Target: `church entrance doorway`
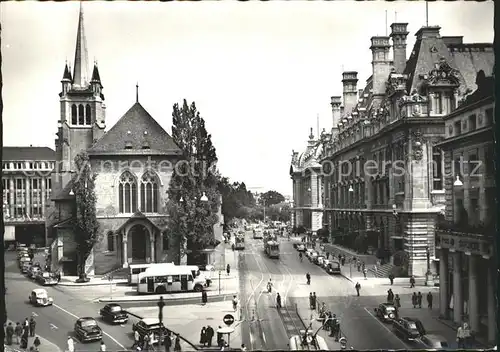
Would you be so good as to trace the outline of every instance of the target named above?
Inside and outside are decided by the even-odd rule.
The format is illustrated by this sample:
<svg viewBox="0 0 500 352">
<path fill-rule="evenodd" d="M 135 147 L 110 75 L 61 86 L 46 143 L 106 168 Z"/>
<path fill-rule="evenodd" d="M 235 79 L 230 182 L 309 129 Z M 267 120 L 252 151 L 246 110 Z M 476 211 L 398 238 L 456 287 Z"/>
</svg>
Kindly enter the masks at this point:
<svg viewBox="0 0 500 352">
<path fill-rule="evenodd" d="M 130 230 L 132 242 L 132 259 L 135 260 L 146 261 L 147 240 L 149 235 L 149 232 L 145 226 L 139 224 L 133 226 Z"/>
</svg>

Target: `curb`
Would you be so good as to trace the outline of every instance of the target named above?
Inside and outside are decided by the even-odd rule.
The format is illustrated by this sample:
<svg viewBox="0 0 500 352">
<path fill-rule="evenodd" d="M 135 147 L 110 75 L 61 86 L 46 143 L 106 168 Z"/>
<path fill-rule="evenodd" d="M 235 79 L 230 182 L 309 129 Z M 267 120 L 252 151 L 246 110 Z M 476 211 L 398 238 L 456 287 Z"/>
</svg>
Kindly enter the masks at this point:
<svg viewBox="0 0 500 352">
<path fill-rule="evenodd" d="M 200 350 L 200 348 L 185 338 L 181 335 L 170 329 L 167 329 L 174 335 L 175 335 L 179 336 L 181 340 L 182 340 L 188 344 L 193 348 L 196 350 Z M 141 320 L 144 318 L 136 314 L 126 311 L 127 313 L 128 314 L 135 317 Z"/>
<path fill-rule="evenodd" d="M 111 282 L 107 281 L 91 282 L 82 283 L 70 282 L 60 282 L 59 281 L 58 286 L 73 286 L 77 287 L 92 286 L 103 286 L 113 284 L 113 285 L 127 283 L 127 280 L 125 280 L 119 281 L 118 280 Z"/>
<path fill-rule="evenodd" d="M 97 302 L 102 303 L 122 303 L 132 304 L 136 302 L 138 303 L 151 302 L 157 302 L 159 298 L 157 297 L 154 298 L 150 297 L 143 297 L 145 298 L 130 300 L 131 299 L 107 298 L 101 298 L 97 299 Z M 172 302 L 187 302 L 184 304 L 192 304 L 191 300 L 195 300 L 199 301 L 201 299 L 200 296 L 193 296 L 191 297 L 185 297 L 165 298 L 165 301 Z M 237 293 L 225 293 L 223 294 L 218 294 L 208 295 L 207 298 L 214 298 L 216 299 L 221 298 L 224 302 L 226 297 L 231 297 Z"/>
</svg>

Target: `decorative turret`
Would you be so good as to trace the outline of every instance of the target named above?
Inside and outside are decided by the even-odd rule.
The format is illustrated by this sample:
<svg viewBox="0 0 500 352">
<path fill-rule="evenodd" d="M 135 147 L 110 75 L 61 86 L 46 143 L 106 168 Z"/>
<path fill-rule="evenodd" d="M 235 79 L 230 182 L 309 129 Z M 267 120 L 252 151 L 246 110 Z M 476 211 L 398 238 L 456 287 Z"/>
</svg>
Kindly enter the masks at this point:
<svg viewBox="0 0 500 352">
<path fill-rule="evenodd" d="M 61 79 L 62 87 L 62 94 L 64 95 L 70 90 L 72 81 L 72 77 L 67 63 L 66 62 L 65 67 L 62 80 Z"/>
<path fill-rule="evenodd" d="M 92 90 L 94 93 L 94 94 L 99 96 L 103 87 L 101 83 L 100 75 L 99 72 L 97 64 L 97 62 L 95 62 L 91 79 L 90 83 L 91 85 Z"/>
</svg>

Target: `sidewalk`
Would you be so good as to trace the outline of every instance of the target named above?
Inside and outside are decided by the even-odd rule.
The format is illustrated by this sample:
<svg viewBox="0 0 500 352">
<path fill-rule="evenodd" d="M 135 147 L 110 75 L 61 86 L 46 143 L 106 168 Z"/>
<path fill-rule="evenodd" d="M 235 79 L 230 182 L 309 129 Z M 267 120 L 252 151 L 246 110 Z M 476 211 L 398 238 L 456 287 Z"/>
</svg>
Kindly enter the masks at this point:
<svg viewBox="0 0 500 352">
<path fill-rule="evenodd" d="M 201 329 L 209 325 L 216 331 L 219 327 L 227 327 L 223 322 L 223 317 L 227 314 L 234 315 L 235 321 L 231 327 L 236 330 L 231 334 L 229 343 L 231 348 L 239 348 L 242 343 L 241 329 L 239 312 L 235 313 L 231 306 L 231 302 L 215 302 L 204 305 L 199 304 L 185 305 L 180 309 L 174 306 L 165 307 L 164 313 L 165 325 L 174 332 L 179 334 L 188 341 L 199 348 L 202 348 L 199 342 Z M 158 307 L 128 308 L 128 313 L 139 318 L 158 318 Z M 195 349 L 190 344 L 183 341 L 181 344 L 182 351 L 191 351 Z M 216 343 L 216 334 L 213 341 Z"/>
<path fill-rule="evenodd" d="M 135 302 L 154 301 L 158 301 L 161 295 L 165 300 L 174 301 L 181 301 L 189 299 L 201 299 L 201 292 L 185 292 L 183 293 L 172 293 L 148 295 L 138 295 L 106 297 L 102 297 L 97 300 L 100 302 Z M 206 290 L 208 298 L 221 297 L 227 297 L 227 299 L 231 299 L 238 292 L 235 290 L 231 291 L 221 290 L 219 295 L 218 289 L 214 289 L 210 291 Z"/>
<path fill-rule="evenodd" d="M 312 322 L 312 333 L 316 333 L 318 330 L 318 335 L 324 338 L 325 341 L 330 350 L 340 350 L 340 343 L 336 342 L 334 338 L 329 336 L 329 332 L 322 329 L 322 321 L 317 321 L 318 315 L 317 310 L 311 310 L 309 306 L 309 298 L 303 298 L 299 299 L 293 298 L 292 303 L 296 304 L 297 309 L 297 313 L 300 318 L 305 326 L 309 326 Z"/>
<path fill-rule="evenodd" d="M 58 346 L 37 334 L 36 335 L 39 339 L 41 343 L 39 347 L 39 352 L 64 352 Z M 9 352 L 24 352 L 30 348 L 33 344 L 35 337 L 28 337 L 28 348 L 25 350 L 21 349 L 20 345 L 15 343 L 17 338 L 13 338 L 13 345 L 6 345 L 4 340 L 4 351 Z M 15 327 L 15 322 L 11 321 L 12 320 L 7 319 L 7 325 L 10 321 Z"/>
<path fill-rule="evenodd" d="M 109 281 L 108 279 L 104 279 L 98 276 L 90 277 L 88 282 L 80 283 L 74 282 L 79 278 L 76 276 L 61 276 L 61 281 L 57 284 L 60 286 L 98 286 L 105 285 L 109 286 L 111 284 L 115 285 L 118 284 L 127 284 L 128 280 L 126 279 L 118 279 Z"/>
</svg>

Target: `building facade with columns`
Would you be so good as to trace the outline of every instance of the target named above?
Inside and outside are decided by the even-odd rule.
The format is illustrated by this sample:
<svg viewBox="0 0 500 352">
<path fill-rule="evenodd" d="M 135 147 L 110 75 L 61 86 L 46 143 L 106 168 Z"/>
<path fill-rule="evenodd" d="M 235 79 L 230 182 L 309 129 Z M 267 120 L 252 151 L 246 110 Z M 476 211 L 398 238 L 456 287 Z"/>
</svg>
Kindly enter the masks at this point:
<svg viewBox="0 0 500 352">
<path fill-rule="evenodd" d="M 496 342 L 496 317 L 497 259 L 494 246 L 495 227 L 497 214 L 494 160 L 494 79 L 480 72 L 477 77 L 477 90 L 467 97 L 459 108 L 445 117 L 445 139 L 435 147 L 442 148 L 444 153 L 446 180 L 445 184 L 446 210 L 444 215 L 437 224 L 436 243 L 440 259 L 440 307 L 442 315 L 458 324 L 467 321 L 473 331 L 487 337 L 489 342 Z"/>
<path fill-rule="evenodd" d="M 138 86 L 135 102 L 113 127 L 106 131 L 105 97 L 97 63 L 93 68 L 92 75 L 87 74 L 89 67 L 82 8 L 80 8 L 76 44 L 75 58 L 73 72 L 65 65 L 60 97 L 61 114 L 56 135 L 56 168 L 52 176 L 53 195 L 50 216 L 46 221 L 47 231 L 55 238 L 50 247 L 52 270 L 60 269 L 64 275 L 76 275 L 77 270 L 76 251 L 73 228 L 75 199 L 72 182 L 75 172 L 74 157 L 83 150 L 89 155 L 92 171 L 96 174 L 95 191 L 97 200 L 96 209 L 99 226 L 99 239 L 87 261 L 85 269 L 88 275 L 101 274 L 136 263 L 180 261 L 179 250 L 174 234 L 169 234 L 167 227 L 167 212 L 165 208 L 167 193 L 174 165 L 183 154 L 171 137 L 139 103 Z"/>
<path fill-rule="evenodd" d="M 491 44 L 464 44 L 461 37 L 441 37 L 439 26 L 426 26 L 417 31 L 415 44 L 408 59 L 406 53 L 407 23 L 392 23 L 390 37 L 371 37 L 372 73 L 362 90 L 357 89 L 357 72 L 343 72 L 343 97 L 335 96 L 331 98 L 333 129 L 324 144 L 321 162 L 323 168 L 325 196 L 325 219 L 331 229 L 347 244 L 363 243 L 379 250 L 378 256 L 387 258 L 398 251 L 406 251 L 408 258 L 408 275 L 423 276 L 427 271 L 427 250 L 434 264 L 435 260 L 435 218 L 445 207 L 445 181 L 443 152 L 432 147 L 445 136 L 443 117 L 457 109 L 460 101 L 476 88 L 475 77 L 480 70 L 492 74 L 494 56 Z M 393 54 L 390 60 L 391 45 Z M 435 263 L 431 269 L 435 271 Z"/>
<path fill-rule="evenodd" d="M 292 226 L 297 228 L 302 226 L 306 229 L 312 231 L 317 231 L 323 227 L 323 200 L 324 196 L 322 187 L 321 166 L 318 161 L 322 151 L 322 145 L 321 140 L 315 139 L 312 128 L 311 129 L 308 144 L 304 152 L 301 153 L 293 151 L 291 165 L 289 171 L 293 184 L 293 205 L 291 211 Z"/>
<path fill-rule="evenodd" d="M 47 147 L 14 147 L 4 146 L 2 150 L 3 217 L 4 223 L 4 242 L 18 242 L 30 245 L 46 246 L 45 225 L 46 205 L 49 205 L 52 190 L 51 175 L 55 162 L 55 152 Z"/>
</svg>

